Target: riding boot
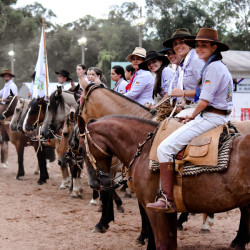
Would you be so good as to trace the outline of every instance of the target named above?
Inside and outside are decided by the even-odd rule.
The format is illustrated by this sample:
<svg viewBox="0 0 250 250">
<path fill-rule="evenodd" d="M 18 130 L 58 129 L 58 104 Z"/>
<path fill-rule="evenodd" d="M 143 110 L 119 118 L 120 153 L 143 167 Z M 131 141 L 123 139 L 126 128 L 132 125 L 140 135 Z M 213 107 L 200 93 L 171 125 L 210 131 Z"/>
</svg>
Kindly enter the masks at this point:
<svg viewBox="0 0 250 250">
<path fill-rule="evenodd" d="M 153 210 L 158 211 L 160 211 L 166 213 L 172 213 L 176 212 L 175 203 L 174 205 L 173 198 L 174 177 L 174 163 L 172 162 L 163 162 L 165 163 L 160 163 L 160 178 L 161 182 L 162 190 L 159 197 L 156 202 L 152 203 L 148 203 L 146 207 Z"/>
</svg>

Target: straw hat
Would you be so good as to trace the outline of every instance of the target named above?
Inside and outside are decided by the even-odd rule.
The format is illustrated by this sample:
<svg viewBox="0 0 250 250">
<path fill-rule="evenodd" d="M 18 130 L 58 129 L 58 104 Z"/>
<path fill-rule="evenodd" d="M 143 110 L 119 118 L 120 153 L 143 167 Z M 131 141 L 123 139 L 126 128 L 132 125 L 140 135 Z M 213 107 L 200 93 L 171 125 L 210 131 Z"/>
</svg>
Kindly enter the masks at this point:
<svg viewBox="0 0 250 250">
<path fill-rule="evenodd" d="M 15 77 L 14 73 L 13 75 L 10 70 L 4 70 L 4 72 L 0 74 L 0 77 L 4 77 L 5 74 L 12 76 L 10 77 Z"/>
<path fill-rule="evenodd" d="M 229 46 L 223 43 L 219 42 L 218 37 L 218 35 L 217 30 L 209 28 L 201 28 L 195 39 L 185 39 L 184 42 L 189 46 L 194 48 L 195 46 L 196 41 L 207 41 L 215 43 L 217 46 L 217 50 L 220 51 L 225 51 L 229 50 Z"/>
<path fill-rule="evenodd" d="M 175 29 L 173 34 L 171 38 L 163 42 L 163 46 L 170 48 L 173 48 L 173 42 L 175 39 L 184 38 L 188 38 L 192 39 L 196 37 L 194 36 L 192 36 L 189 31 L 188 29 L 182 28 L 178 28 L 180 29 Z"/>
<path fill-rule="evenodd" d="M 132 54 L 129 54 L 126 59 L 127 60 L 130 62 L 131 62 L 131 57 L 134 55 L 138 56 L 144 59 L 145 59 L 146 55 L 146 51 L 145 49 L 140 47 L 136 47 L 134 51 L 133 50 Z"/>
<path fill-rule="evenodd" d="M 159 52 L 154 51 L 150 51 L 146 53 L 146 57 L 145 61 L 141 63 L 138 65 L 140 69 L 149 70 L 147 64 L 148 61 L 154 59 L 158 59 L 162 61 L 162 65 L 166 65 L 166 67 L 169 63 L 170 62 L 168 58 L 164 55 L 157 53 Z"/>
</svg>

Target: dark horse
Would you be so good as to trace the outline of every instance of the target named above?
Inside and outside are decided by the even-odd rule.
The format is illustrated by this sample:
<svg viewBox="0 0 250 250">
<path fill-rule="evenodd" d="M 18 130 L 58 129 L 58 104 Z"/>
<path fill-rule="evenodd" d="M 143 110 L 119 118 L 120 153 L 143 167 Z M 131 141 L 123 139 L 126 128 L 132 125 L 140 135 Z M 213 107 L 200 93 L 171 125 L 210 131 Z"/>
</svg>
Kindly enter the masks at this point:
<svg viewBox="0 0 250 250">
<path fill-rule="evenodd" d="M 1 124 L 7 133 L 10 140 L 14 145 L 16 149 L 18 156 L 18 171 L 16 177 L 17 180 L 23 179 L 23 178 L 25 174 L 23 162 L 24 148 L 29 145 L 32 145 L 37 153 L 38 164 L 39 166 L 40 171 L 40 175 L 39 179 L 37 183 L 41 185 L 47 182 L 45 181 L 49 178 L 46 165 L 46 154 L 43 146 L 39 148 L 39 144 L 37 141 L 33 141 L 22 133 L 18 131 L 11 131 L 9 126 L 9 122 L 14 112 L 15 107 L 16 106 L 12 104 L 17 104 L 17 103 L 13 98 L 18 99 L 18 97 L 16 96 L 9 96 L 6 101 L 5 104 L 3 104 L 1 108 L 2 112 L 0 114 L 0 118 L 2 119 Z"/>
<path fill-rule="evenodd" d="M 230 246 L 239 249 L 245 249 L 245 245 L 250 242 L 250 208 L 249 204 L 250 200 L 250 170 L 249 166 L 250 158 L 249 150 L 250 146 L 250 135 L 243 135 L 234 139 L 230 159 L 230 163 L 227 170 L 219 173 L 205 173 L 195 176 L 186 176 L 182 177 L 182 181 L 183 201 L 187 210 L 194 213 L 215 213 L 222 212 L 239 207 L 241 211 L 241 216 L 239 229 L 237 235 Z M 87 158 L 87 167 L 89 175 L 89 182 L 92 188 L 99 190 L 110 185 L 110 182 L 105 175 L 100 175 L 101 171 L 109 174 L 112 155 L 116 155 L 125 166 L 129 166 L 131 161 L 134 157 L 137 150 L 137 146 L 147 138 L 150 132 L 155 131 L 158 123 L 134 117 L 110 116 L 102 118 L 90 123 L 85 128 L 85 121 L 79 116 L 78 123 L 81 135 L 80 142 L 83 152 L 87 149 L 84 143 L 85 136 L 87 135 L 89 151 L 96 161 L 96 167 L 95 169 Z M 150 140 L 145 143 L 140 155 L 133 163 L 128 171 L 128 175 L 132 178 L 129 184 L 136 194 L 139 200 L 145 208 L 147 203 L 153 202 L 159 187 L 159 173 L 153 173 L 148 169 L 149 163 L 148 157 L 151 145 Z M 146 210 L 147 214 L 150 220 L 154 235 L 157 249 L 177 249 L 177 213 L 168 214 Z M 102 153 L 98 147 L 109 154 L 110 157 Z"/>
</svg>

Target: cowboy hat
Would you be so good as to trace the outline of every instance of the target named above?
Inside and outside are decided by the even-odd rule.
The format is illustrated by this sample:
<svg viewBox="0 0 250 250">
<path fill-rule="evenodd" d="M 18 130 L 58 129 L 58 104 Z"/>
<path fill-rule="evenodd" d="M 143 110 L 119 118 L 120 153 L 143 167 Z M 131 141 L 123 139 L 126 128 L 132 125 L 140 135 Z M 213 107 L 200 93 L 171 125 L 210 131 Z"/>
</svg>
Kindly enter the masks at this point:
<svg viewBox="0 0 250 250">
<path fill-rule="evenodd" d="M 145 49 L 140 47 L 136 47 L 134 51 L 133 50 L 132 54 L 129 54 L 126 59 L 127 60 L 130 62 L 132 61 L 131 58 L 134 54 L 135 55 L 140 57 L 144 59 L 145 59 L 146 55 L 146 51 Z"/>
<path fill-rule="evenodd" d="M 163 65 L 167 66 L 169 63 L 170 62 L 168 58 L 164 55 L 157 53 L 159 52 L 154 51 L 150 51 L 146 53 L 146 58 L 143 62 L 138 65 L 140 69 L 149 70 L 147 64 L 148 61 L 153 59 L 157 59 L 161 61 L 162 61 L 162 67 Z"/>
<path fill-rule="evenodd" d="M 14 73 L 13 75 L 10 70 L 4 70 L 4 71 L 1 75 L 0 73 L 0 77 L 4 77 L 5 74 L 12 76 L 10 77 L 15 77 Z"/>
<path fill-rule="evenodd" d="M 175 39 L 184 38 L 189 38 L 191 39 L 196 37 L 194 36 L 192 36 L 189 31 L 188 29 L 184 28 L 178 28 L 180 29 L 175 29 L 173 34 L 171 38 L 163 42 L 163 46 L 173 48 L 173 42 Z"/>
<path fill-rule="evenodd" d="M 173 50 L 173 48 L 164 48 L 158 51 L 157 52 L 161 54 L 166 55 L 169 50 Z"/>
<path fill-rule="evenodd" d="M 58 76 L 60 74 L 67 78 L 67 82 L 69 80 L 73 80 L 68 76 L 70 75 L 68 71 L 64 70 L 60 70 L 62 71 L 55 72 Z"/>
<path fill-rule="evenodd" d="M 225 44 L 218 41 L 218 35 L 217 30 L 209 28 L 201 28 L 197 35 L 195 39 L 185 39 L 184 42 L 189 46 L 194 48 L 195 46 L 196 41 L 207 41 L 212 42 L 217 45 L 217 50 L 220 51 L 225 51 L 229 50 L 229 46 Z"/>
</svg>

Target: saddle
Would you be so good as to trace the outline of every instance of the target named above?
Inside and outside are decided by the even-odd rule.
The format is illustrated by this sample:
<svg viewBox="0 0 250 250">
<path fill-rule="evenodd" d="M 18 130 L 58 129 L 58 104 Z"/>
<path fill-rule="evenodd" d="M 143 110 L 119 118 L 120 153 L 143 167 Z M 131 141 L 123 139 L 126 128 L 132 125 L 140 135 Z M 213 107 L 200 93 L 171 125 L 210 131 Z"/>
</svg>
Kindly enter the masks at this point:
<svg viewBox="0 0 250 250">
<path fill-rule="evenodd" d="M 221 125 L 193 139 L 187 147 L 178 154 L 176 159 L 181 160 L 182 164 L 188 162 L 194 165 L 207 166 L 217 166 L 218 162 L 218 151 L 219 139 L 224 127 L 228 125 Z M 162 123 L 156 134 L 150 151 L 149 158 L 152 161 L 159 162 L 157 156 L 157 148 L 161 142 L 177 129 L 183 125 L 183 124 L 179 122 L 175 119 L 165 119 Z"/>
</svg>

